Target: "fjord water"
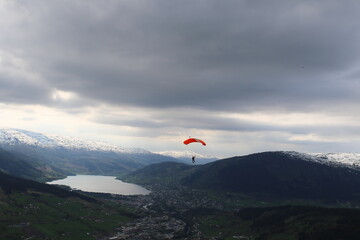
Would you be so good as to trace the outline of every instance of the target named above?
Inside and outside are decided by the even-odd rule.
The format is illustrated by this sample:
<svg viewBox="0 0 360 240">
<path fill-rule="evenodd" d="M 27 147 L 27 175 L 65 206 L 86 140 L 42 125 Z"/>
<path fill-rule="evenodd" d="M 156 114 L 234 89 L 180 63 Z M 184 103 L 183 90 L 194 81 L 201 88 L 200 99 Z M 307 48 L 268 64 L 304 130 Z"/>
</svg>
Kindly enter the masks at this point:
<svg viewBox="0 0 360 240">
<path fill-rule="evenodd" d="M 71 187 L 72 189 L 76 189 L 87 192 L 108 193 L 112 194 L 129 195 L 145 195 L 151 192 L 150 191 L 138 185 L 134 184 L 126 183 L 119 180 L 112 176 L 87 175 L 77 175 L 75 176 L 69 176 L 64 179 L 48 182 L 48 184 L 52 184 L 65 185 Z"/>
</svg>

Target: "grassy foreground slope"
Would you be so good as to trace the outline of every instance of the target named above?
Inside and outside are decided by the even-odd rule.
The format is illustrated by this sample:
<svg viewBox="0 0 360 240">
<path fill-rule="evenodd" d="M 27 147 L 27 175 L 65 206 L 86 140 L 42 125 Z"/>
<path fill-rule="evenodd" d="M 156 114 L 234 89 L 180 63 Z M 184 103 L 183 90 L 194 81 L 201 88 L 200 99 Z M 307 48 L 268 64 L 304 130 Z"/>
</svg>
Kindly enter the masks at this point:
<svg viewBox="0 0 360 240">
<path fill-rule="evenodd" d="M 193 221 L 192 228 L 196 228 L 194 232 L 199 234 L 204 239 L 225 239 L 277 240 L 328 240 L 351 239 L 358 239 L 360 232 L 360 210 L 352 209 L 323 208 L 319 207 L 296 206 L 283 206 L 279 207 L 259 208 L 250 208 L 242 209 L 236 212 L 229 212 L 212 209 L 193 209 L 188 211 L 186 216 L 189 221 Z"/>
<path fill-rule="evenodd" d="M 135 215 L 119 206 L 111 206 L 95 200 L 91 198 L 53 186 L 14 177 L 0 172 L 0 239 L 87 239 L 97 239 L 97 237 L 112 231 L 118 224 L 128 221 L 136 217 Z"/>
</svg>

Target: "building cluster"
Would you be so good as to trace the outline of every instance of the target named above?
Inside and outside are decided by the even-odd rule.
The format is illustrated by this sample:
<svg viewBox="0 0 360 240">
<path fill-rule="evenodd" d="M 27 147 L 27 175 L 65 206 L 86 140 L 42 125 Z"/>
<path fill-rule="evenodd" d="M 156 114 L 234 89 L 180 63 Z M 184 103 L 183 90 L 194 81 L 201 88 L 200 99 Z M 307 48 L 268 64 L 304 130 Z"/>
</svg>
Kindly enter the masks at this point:
<svg viewBox="0 0 360 240">
<path fill-rule="evenodd" d="M 110 237 L 106 238 L 108 240 L 133 239 L 131 240 L 160 239 L 173 239 L 176 235 L 181 235 L 184 230 L 186 224 L 183 221 L 163 215 L 164 216 L 149 216 L 142 218 L 136 220 L 125 225 L 121 226 L 117 229 L 117 233 Z"/>
<path fill-rule="evenodd" d="M 166 186 L 159 184 L 156 184 L 146 187 L 152 191 L 147 195 L 126 196 L 120 195 L 111 195 L 110 200 L 124 206 L 130 206 L 138 211 L 139 215 L 145 216 L 136 220 L 121 226 L 116 231 L 116 233 L 101 240 L 138 239 L 188 239 L 187 236 L 201 236 L 199 229 L 194 225 L 189 226 L 184 217 L 187 210 L 200 207 L 207 208 L 214 208 L 221 209 L 224 207 L 219 203 L 210 199 L 202 194 L 179 185 Z"/>
</svg>

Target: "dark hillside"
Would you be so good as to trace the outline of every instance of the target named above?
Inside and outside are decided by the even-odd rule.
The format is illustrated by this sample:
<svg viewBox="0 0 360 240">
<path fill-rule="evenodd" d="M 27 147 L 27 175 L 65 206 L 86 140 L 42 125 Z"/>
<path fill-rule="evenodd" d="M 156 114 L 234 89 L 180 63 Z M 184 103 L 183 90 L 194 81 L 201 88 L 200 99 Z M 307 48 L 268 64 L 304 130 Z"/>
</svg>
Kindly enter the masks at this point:
<svg viewBox="0 0 360 240">
<path fill-rule="evenodd" d="M 0 149 L 0 170 L 9 174 L 12 175 L 25 178 L 30 178 L 28 179 L 40 177 L 39 176 L 43 174 L 32 165 L 20 158 L 9 152 Z"/>
<path fill-rule="evenodd" d="M 189 173 L 187 172 L 197 168 L 196 166 L 187 165 L 182 163 L 170 162 L 165 162 L 163 163 L 159 163 L 150 165 L 127 175 L 124 179 L 131 182 L 135 182 L 139 184 L 165 183 L 173 182 L 176 181 L 178 182 Z"/>
<path fill-rule="evenodd" d="M 250 155 L 220 160 L 208 164 L 197 166 L 192 166 L 176 163 L 166 163 L 151 165 L 130 174 L 124 179 L 128 181 L 141 184 L 147 184 L 167 182 L 171 181 L 195 189 L 237 193 L 260 197 L 282 199 L 295 199 L 324 200 L 332 202 L 337 201 L 345 201 L 349 200 L 359 202 L 360 196 L 360 171 L 337 165 L 327 165 L 284 152 L 265 152 Z"/>
<path fill-rule="evenodd" d="M 195 188 L 237 192 L 248 193 L 258 193 L 278 196 L 279 197 L 309 198 L 343 199 L 359 199 L 360 193 L 360 172 L 352 169 L 326 165 L 311 161 L 307 161 L 299 157 L 293 156 L 283 152 L 266 152 L 245 156 L 226 159 L 214 162 L 198 168 L 198 170 L 183 179 L 183 183 L 188 186 Z"/>
<path fill-rule="evenodd" d="M 360 232 L 359 223 L 360 225 L 360 210 L 356 209 L 345 209 L 329 208 L 298 206 L 280 206 L 282 207 L 262 208 L 252 208 L 240 210 L 237 215 L 242 219 L 251 222 L 250 229 L 252 233 L 257 235 L 256 239 L 285 239 L 284 236 L 293 236 L 293 239 L 299 239 L 328 240 L 351 239 L 358 239 Z"/>
<path fill-rule="evenodd" d="M 236 212 L 230 212 L 212 209 L 192 209 L 187 212 L 185 216 L 189 221 L 196 221 L 198 227 L 202 232 L 202 239 L 242 239 L 265 240 L 343 240 L 359 239 L 360 230 L 359 226 L 360 222 L 360 210 L 356 209 L 345 209 L 299 206 L 282 206 L 278 207 L 256 208 L 248 208 L 242 209 Z M 195 227 L 191 223 L 189 227 Z"/>
</svg>

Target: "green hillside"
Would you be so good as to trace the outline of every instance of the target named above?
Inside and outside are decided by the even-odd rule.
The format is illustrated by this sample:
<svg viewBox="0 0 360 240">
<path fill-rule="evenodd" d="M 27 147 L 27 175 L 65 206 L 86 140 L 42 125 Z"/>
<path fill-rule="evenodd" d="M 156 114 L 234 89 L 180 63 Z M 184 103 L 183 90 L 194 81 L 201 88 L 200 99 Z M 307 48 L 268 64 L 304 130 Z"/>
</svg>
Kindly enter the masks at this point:
<svg viewBox="0 0 360 240">
<path fill-rule="evenodd" d="M 135 215 L 119 206 L 110 206 L 86 196 L 50 185 L 40 183 L 11 176 L 0 172 L 0 239 L 75 239 L 98 239 L 98 237 L 111 232 L 118 224 L 126 222 L 136 217 Z"/>
</svg>

